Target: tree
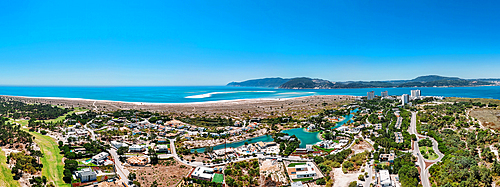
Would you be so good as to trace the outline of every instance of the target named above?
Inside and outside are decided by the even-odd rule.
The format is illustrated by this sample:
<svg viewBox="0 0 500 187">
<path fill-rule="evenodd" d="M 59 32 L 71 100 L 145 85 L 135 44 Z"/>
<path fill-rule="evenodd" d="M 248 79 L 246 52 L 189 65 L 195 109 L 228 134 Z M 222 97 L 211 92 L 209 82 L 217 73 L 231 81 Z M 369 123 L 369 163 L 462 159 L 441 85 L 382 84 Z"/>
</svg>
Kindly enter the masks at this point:
<svg viewBox="0 0 500 187">
<path fill-rule="evenodd" d="M 71 160 L 67 159 L 66 161 L 65 159 L 65 164 L 64 168 L 69 170 L 71 172 L 76 171 L 78 168 L 78 162 L 74 160 Z"/>
<path fill-rule="evenodd" d="M 398 173 L 401 183 L 403 187 L 408 187 L 412 186 L 413 187 L 418 185 L 418 176 L 419 176 L 417 168 L 413 166 L 405 165 L 403 166 L 402 166 Z"/>
<path fill-rule="evenodd" d="M 320 156 L 315 156 L 314 158 L 314 162 L 317 164 L 319 164 L 323 162 L 324 160 L 324 158 Z"/>
<path fill-rule="evenodd" d="M 349 187 L 356 187 L 357 185 L 357 181 L 352 181 L 349 185 Z"/>
<path fill-rule="evenodd" d="M 158 187 L 158 185 L 157 181 L 154 181 L 151 185 L 151 187 Z"/>
<path fill-rule="evenodd" d="M 118 147 L 117 154 L 120 155 L 124 155 L 127 151 L 128 153 L 128 148 L 126 147 L 120 147 L 119 149 Z"/>
<path fill-rule="evenodd" d="M 129 173 L 128 178 L 129 180 L 134 181 L 136 178 L 136 173 Z"/>
<path fill-rule="evenodd" d="M 63 181 L 67 183 L 71 183 L 72 179 L 72 174 L 70 170 L 69 169 L 65 169 L 63 173 L 64 177 L 63 175 Z"/>
<path fill-rule="evenodd" d="M 32 187 L 44 187 L 47 181 L 47 178 L 44 176 L 40 177 L 35 177 L 29 180 L 30 183 Z"/>
</svg>

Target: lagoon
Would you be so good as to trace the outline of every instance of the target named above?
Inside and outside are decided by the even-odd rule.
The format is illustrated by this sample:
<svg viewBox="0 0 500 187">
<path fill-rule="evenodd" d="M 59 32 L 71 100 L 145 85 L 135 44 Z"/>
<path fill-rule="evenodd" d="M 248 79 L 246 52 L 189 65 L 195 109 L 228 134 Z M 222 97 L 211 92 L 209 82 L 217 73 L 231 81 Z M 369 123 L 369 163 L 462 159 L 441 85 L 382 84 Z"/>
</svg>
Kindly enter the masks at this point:
<svg viewBox="0 0 500 187">
<path fill-rule="evenodd" d="M 295 135 L 301 142 L 300 146 L 298 147 L 305 148 L 307 144 L 314 144 L 322 140 L 318 137 L 319 135 L 319 131 L 315 132 L 308 132 L 304 130 L 306 129 L 300 128 L 294 128 L 296 129 L 292 129 L 281 131 L 284 133 L 288 133 L 291 137 L 291 135 Z M 236 142 L 228 143 L 226 145 L 222 144 L 216 146 L 212 149 L 217 150 L 231 147 L 232 148 L 243 146 L 246 142 L 250 143 L 263 142 L 270 142 L 274 141 L 274 140 L 271 135 L 265 135 L 261 136 L 245 140 Z M 205 148 L 199 148 L 197 149 L 191 149 L 191 152 L 194 152 L 195 150 L 199 153 L 200 153 L 204 152 Z"/>
<path fill-rule="evenodd" d="M 358 112 L 359 109 L 357 108 L 353 110 L 352 110 L 349 115 L 343 116 L 345 119 L 336 123 L 336 125 L 331 129 L 335 129 L 338 128 L 347 123 L 352 122 L 353 122 L 354 113 Z"/>
<path fill-rule="evenodd" d="M 294 128 L 296 129 L 292 129 L 281 131 L 284 133 L 288 133 L 291 137 L 291 135 L 295 135 L 301 142 L 299 146 L 301 148 L 305 148 L 307 144 L 314 144 L 321 141 L 321 140 L 319 137 L 319 132 L 321 131 L 311 132 L 307 132 L 305 129 L 301 128 Z"/>
<path fill-rule="evenodd" d="M 296 129 L 283 130 L 282 133 L 286 133 L 290 135 L 290 136 L 294 135 L 301 141 L 300 148 L 305 148 L 307 144 L 315 144 L 318 142 L 322 141 L 319 136 L 320 131 L 312 132 L 308 132 L 303 128 L 294 128 Z M 274 141 L 271 135 L 264 135 L 257 137 L 237 142 L 227 143 L 226 145 L 222 144 L 214 146 L 214 150 L 222 149 L 226 147 L 227 148 L 231 147 L 232 148 L 236 148 L 241 146 L 245 144 L 245 142 L 251 143 L 255 143 L 260 141 L 265 142 L 270 142 Z M 349 121 L 352 121 L 354 114 L 359 110 L 354 108 L 349 115 L 345 116 L 344 115 L 345 119 L 337 123 L 333 129 L 337 128 L 345 124 Z M 199 148 L 197 149 L 191 149 L 191 152 L 198 151 L 196 152 L 200 153 L 204 152 L 205 148 Z"/>
<path fill-rule="evenodd" d="M 217 150 L 231 147 L 232 148 L 234 148 L 239 147 L 245 144 L 245 142 L 252 143 L 261 142 L 259 141 L 266 142 L 270 142 L 274 141 L 271 135 L 265 135 L 261 136 L 245 140 L 241 141 L 224 144 L 217 145 L 213 147 L 213 150 Z M 195 152 L 193 151 L 195 150 L 199 153 L 200 153 L 204 152 L 205 148 L 197 148 L 199 149 L 191 149 L 191 152 Z"/>
</svg>

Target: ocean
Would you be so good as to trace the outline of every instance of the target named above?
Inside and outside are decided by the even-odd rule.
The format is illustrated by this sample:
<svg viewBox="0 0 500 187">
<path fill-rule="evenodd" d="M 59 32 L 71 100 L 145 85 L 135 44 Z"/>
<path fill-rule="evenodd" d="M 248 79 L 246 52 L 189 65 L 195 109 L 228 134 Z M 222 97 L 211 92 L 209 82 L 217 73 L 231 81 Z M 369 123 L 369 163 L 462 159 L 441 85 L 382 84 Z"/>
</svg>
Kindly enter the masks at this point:
<svg viewBox="0 0 500 187">
<path fill-rule="evenodd" d="M 131 102 L 156 103 L 186 103 L 230 100 L 247 99 L 290 98 L 317 95 L 342 95 L 365 96 L 367 92 L 374 91 L 377 96 L 383 91 L 388 91 L 389 95 L 393 95 L 410 94 L 410 90 L 416 89 L 420 89 L 423 96 L 465 97 L 476 98 L 487 98 L 500 99 L 500 86 L 466 87 L 433 87 L 411 88 L 372 88 L 350 89 L 311 89 L 295 90 L 271 88 L 239 87 L 213 86 L 179 86 L 157 87 L 52 87 L 30 86 L 0 86 L 0 95 L 35 97 L 48 97 L 71 98 Z"/>
</svg>

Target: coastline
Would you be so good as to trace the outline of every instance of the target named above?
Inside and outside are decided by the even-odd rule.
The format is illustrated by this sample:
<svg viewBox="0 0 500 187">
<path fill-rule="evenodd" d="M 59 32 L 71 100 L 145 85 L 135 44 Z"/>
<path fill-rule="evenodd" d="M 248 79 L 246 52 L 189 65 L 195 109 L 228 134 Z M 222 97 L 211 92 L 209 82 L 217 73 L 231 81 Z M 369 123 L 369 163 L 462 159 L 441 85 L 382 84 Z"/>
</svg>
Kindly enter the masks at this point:
<svg viewBox="0 0 500 187">
<path fill-rule="evenodd" d="M 166 103 L 144 102 L 134 102 L 126 101 L 104 100 L 94 99 L 76 98 L 54 97 L 40 97 L 22 96 L 0 95 L 0 97 L 11 98 L 15 98 L 36 99 L 59 100 L 85 101 L 98 102 L 108 102 L 123 103 L 139 105 L 185 105 L 194 104 L 192 105 L 201 104 L 223 103 L 230 102 L 235 102 L 256 101 L 254 100 L 264 101 L 268 100 L 269 101 L 274 101 L 285 100 L 299 98 L 301 97 L 281 98 L 266 98 L 244 99 L 225 100 L 211 101 L 190 102 L 180 103 Z M 312 97 L 310 96 L 300 96 L 303 97 Z"/>
<path fill-rule="evenodd" d="M 10 96 L 6 95 L 0 95 L 1 98 L 20 101 L 28 103 L 41 103 L 61 106 L 71 108 L 81 107 L 94 110 L 101 111 L 128 110 L 142 110 L 154 112 L 169 113 L 188 115 L 194 114 L 207 115 L 223 114 L 227 116 L 240 116 L 243 114 L 258 117 L 272 116 L 272 113 L 285 113 L 291 110 L 297 110 L 303 108 L 310 108 L 314 110 L 322 110 L 322 103 L 329 103 L 328 108 L 352 101 L 360 96 L 338 95 L 323 95 L 305 96 L 288 98 L 244 99 L 230 100 L 212 101 L 189 103 L 153 103 L 137 102 L 115 101 L 75 98 L 41 97 Z M 312 108 L 313 105 L 321 106 Z"/>
</svg>

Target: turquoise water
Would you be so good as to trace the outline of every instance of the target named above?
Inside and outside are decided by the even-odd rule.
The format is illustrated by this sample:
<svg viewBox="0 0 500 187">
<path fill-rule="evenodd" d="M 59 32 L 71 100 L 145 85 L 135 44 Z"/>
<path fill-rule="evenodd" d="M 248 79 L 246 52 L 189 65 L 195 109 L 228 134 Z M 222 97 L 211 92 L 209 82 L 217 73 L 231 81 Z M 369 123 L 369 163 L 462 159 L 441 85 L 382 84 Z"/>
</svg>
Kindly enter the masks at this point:
<svg viewBox="0 0 500 187">
<path fill-rule="evenodd" d="M 298 146 L 301 148 L 305 148 L 306 146 L 306 144 L 314 144 L 321 141 L 318 136 L 319 132 L 320 131 L 314 132 L 308 132 L 304 130 L 306 129 L 301 128 L 297 128 L 295 129 L 291 129 L 282 131 L 283 133 L 287 133 L 291 136 L 292 135 L 298 136 L 297 137 L 301 142 L 302 143 Z"/>
<path fill-rule="evenodd" d="M 336 123 L 337 124 L 333 127 L 331 128 L 334 129 L 338 128 L 340 127 L 348 122 L 353 122 L 354 112 L 355 114 L 358 110 L 357 108 L 353 110 L 352 110 L 349 115 L 343 116 L 345 119 Z"/>
<path fill-rule="evenodd" d="M 298 147 L 305 148 L 307 144 L 314 144 L 320 141 L 321 141 L 318 137 L 319 132 L 308 132 L 301 128 L 295 128 L 297 129 L 284 130 L 283 133 L 287 133 L 291 136 L 292 135 L 296 135 L 297 137 L 301 142 L 300 146 Z M 261 142 L 259 141 L 266 142 L 270 142 L 274 141 L 271 135 L 264 135 L 258 137 L 242 141 L 235 142 L 231 143 L 227 143 L 226 146 L 223 144 L 215 146 L 214 145 L 214 150 L 222 149 L 227 146 L 227 148 L 231 147 L 234 148 L 239 147 L 245 144 L 245 142 L 252 143 Z M 200 148 L 196 149 L 192 149 L 191 152 L 194 152 L 195 150 L 200 153 L 204 152 L 205 148 Z"/>
<path fill-rule="evenodd" d="M 318 137 L 319 132 L 308 132 L 304 130 L 306 129 L 300 128 L 294 128 L 296 129 L 292 129 L 281 131 L 284 133 L 288 133 L 291 137 L 291 135 L 295 135 L 301 142 L 302 143 L 298 147 L 305 148 L 307 144 L 314 144 L 321 141 L 322 140 Z M 254 138 L 242 141 L 235 142 L 226 144 L 225 148 L 226 147 L 230 147 L 234 148 L 239 147 L 245 144 L 245 142 L 251 143 L 255 143 L 260 141 L 265 142 L 270 142 L 274 141 L 270 135 L 263 135 L 265 136 L 261 136 Z M 353 109 L 349 115 L 344 116 L 346 119 L 337 123 L 337 125 L 332 128 L 337 128 L 341 126 L 347 122 L 348 121 L 352 121 L 353 116 L 354 117 L 353 113 L 357 113 L 358 109 Z M 214 150 L 222 149 L 224 148 L 224 144 L 214 146 Z M 192 149 L 191 152 L 195 150 L 200 153 L 204 152 L 205 148 L 200 148 L 198 149 Z"/>
<path fill-rule="evenodd" d="M 245 144 L 245 142 L 252 143 L 261 142 L 259 141 L 266 142 L 272 142 L 273 140 L 272 136 L 270 135 L 265 135 L 261 136 L 245 140 L 231 143 L 227 143 L 226 145 L 222 144 L 220 145 L 214 146 L 214 150 L 223 149 L 226 147 L 228 148 L 230 147 L 234 148 L 239 147 Z M 193 151 L 195 150 L 200 153 L 204 152 L 205 148 L 200 148 L 198 149 L 192 149 L 191 152 L 195 152 Z"/>
<path fill-rule="evenodd" d="M 316 95 L 342 95 L 365 96 L 368 91 L 375 91 L 375 95 L 380 95 L 380 92 L 387 90 L 390 95 L 410 94 L 410 90 L 418 88 L 374 88 L 352 89 L 331 89 L 323 90 L 319 89 L 299 90 L 293 90 L 270 88 L 232 87 L 220 86 L 204 86 L 150 87 L 41 87 L 35 86 L 31 87 L 27 86 L 0 86 L 0 95 L 39 97 L 84 98 L 82 99 L 105 100 L 131 102 L 158 103 L 184 103 L 214 101 L 244 99 L 271 98 L 289 98 Z M 500 99 L 500 86 L 486 86 L 482 87 L 462 87 L 440 88 L 428 87 L 420 88 L 422 95 L 454 97 L 489 98 Z"/>
</svg>

